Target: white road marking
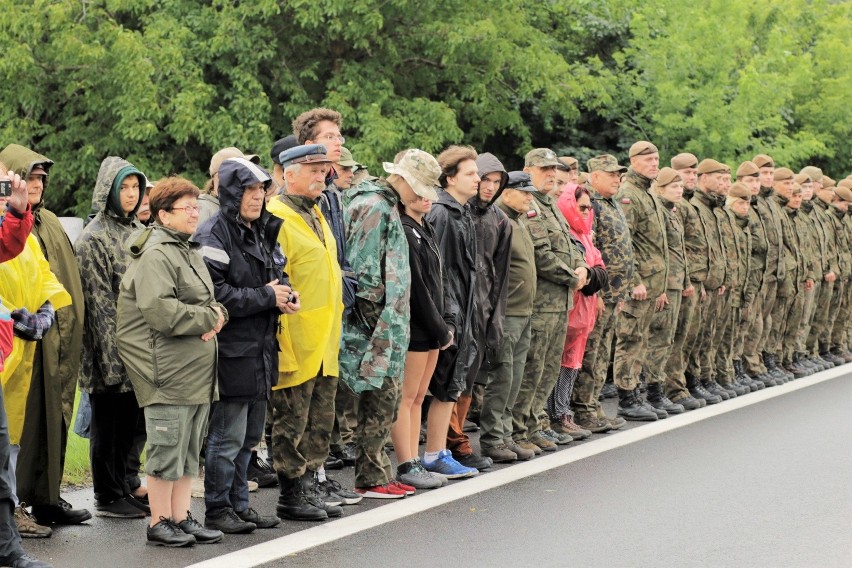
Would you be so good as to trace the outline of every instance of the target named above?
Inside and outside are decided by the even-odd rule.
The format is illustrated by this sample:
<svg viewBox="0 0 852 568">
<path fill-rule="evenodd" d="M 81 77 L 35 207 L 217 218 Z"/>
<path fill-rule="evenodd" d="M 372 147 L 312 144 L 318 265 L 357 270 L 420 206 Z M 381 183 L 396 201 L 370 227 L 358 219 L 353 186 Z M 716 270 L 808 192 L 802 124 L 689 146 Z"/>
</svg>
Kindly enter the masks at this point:
<svg viewBox="0 0 852 568">
<path fill-rule="evenodd" d="M 846 375 L 849 370 L 845 365 L 776 387 L 769 388 L 711 406 L 614 434 L 569 449 L 538 457 L 532 460 L 445 487 L 323 524 L 269 541 L 194 564 L 187 568 L 247 568 L 261 565 L 318 546 L 482 492 L 611 450 L 786 394 Z"/>
</svg>

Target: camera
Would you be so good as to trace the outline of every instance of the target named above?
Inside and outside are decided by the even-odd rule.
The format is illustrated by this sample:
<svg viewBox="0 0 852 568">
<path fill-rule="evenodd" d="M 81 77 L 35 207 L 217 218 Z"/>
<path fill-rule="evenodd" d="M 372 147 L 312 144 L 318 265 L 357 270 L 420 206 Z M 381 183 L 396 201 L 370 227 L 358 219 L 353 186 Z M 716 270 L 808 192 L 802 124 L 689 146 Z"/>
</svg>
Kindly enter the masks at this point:
<svg viewBox="0 0 852 568">
<path fill-rule="evenodd" d="M 288 303 L 294 303 L 296 300 L 295 294 L 291 291 L 288 298 Z"/>
<path fill-rule="evenodd" d="M 0 198 L 7 198 L 11 196 L 12 192 L 12 181 L 6 177 L 2 177 L 0 180 Z"/>
</svg>

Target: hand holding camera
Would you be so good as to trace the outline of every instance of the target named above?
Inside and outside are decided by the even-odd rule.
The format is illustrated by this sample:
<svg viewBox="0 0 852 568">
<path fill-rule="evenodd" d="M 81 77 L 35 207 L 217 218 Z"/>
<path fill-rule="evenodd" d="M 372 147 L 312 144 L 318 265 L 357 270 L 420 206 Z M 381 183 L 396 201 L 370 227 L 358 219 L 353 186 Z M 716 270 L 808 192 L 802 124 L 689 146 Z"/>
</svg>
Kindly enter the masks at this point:
<svg viewBox="0 0 852 568">
<path fill-rule="evenodd" d="M 7 198 L 7 206 L 14 208 L 18 212 L 22 212 L 26 211 L 28 203 L 26 183 L 20 176 L 9 170 L 6 174 L 0 173 L 0 198 Z"/>
</svg>

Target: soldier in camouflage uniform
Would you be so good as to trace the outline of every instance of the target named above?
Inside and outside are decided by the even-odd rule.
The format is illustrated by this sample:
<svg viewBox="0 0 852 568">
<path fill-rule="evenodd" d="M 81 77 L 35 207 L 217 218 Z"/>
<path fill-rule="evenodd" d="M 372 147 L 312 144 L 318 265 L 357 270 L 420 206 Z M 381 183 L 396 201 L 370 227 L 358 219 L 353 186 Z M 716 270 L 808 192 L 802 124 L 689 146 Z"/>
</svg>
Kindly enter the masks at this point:
<svg viewBox="0 0 852 568">
<path fill-rule="evenodd" d="M 631 295 L 617 316 L 613 374 L 619 397 L 618 414 L 627 420 L 651 421 L 667 417 L 667 413 L 648 404 L 639 392 L 639 376 L 642 370 L 647 346 L 648 330 L 655 311 L 662 311 L 669 303 L 666 293 L 669 264 L 669 256 L 666 229 L 667 210 L 658 198 L 649 192 L 651 184 L 659 171 L 659 154 L 656 146 L 645 140 L 632 145 L 629 152 L 631 166 L 623 177 L 618 198 L 625 213 L 632 238 L 636 271 L 633 278 Z"/>
<path fill-rule="evenodd" d="M 570 435 L 560 434 L 555 438 L 544 435 L 539 417 L 544 410 L 546 400 L 555 385 L 560 370 L 561 356 L 567 330 L 567 317 L 573 302 L 573 291 L 585 285 L 589 272 L 579 249 L 572 239 L 566 222 L 550 194 L 555 188 L 557 157 L 551 149 L 539 148 L 531 151 L 525 157 L 525 171 L 530 174 L 532 185 L 537 189 L 531 209 L 535 214 L 528 217 L 528 226 L 534 242 L 537 277 L 537 288 L 531 324 L 531 340 L 521 385 L 512 413 L 513 417 L 513 438 L 519 447 L 538 453 L 542 450 L 553 451 L 558 443 L 569 443 L 574 440 Z"/>
<path fill-rule="evenodd" d="M 666 395 L 674 402 L 687 406 L 694 406 L 688 399 L 693 398 L 702 406 L 719 403 L 722 398 L 705 390 L 700 381 L 700 370 L 689 366 L 691 354 L 702 332 L 700 306 L 708 299 L 703 285 L 708 271 L 709 258 L 708 246 L 703 225 L 696 209 L 691 200 L 696 188 L 698 159 L 691 153 L 680 153 L 671 160 L 672 168 L 679 172 L 684 185 L 683 196 L 676 206 L 676 211 L 680 218 L 683 229 L 684 244 L 690 281 L 695 290 L 693 295 L 681 298 L 681 304 L 671 352 L 666 365 Z"/>
<path fill-rule="evenodd" d="M 666 287 L 667 305 L 653 314 L 649 328 L 648 346 L 643 369 L 647 382 L 648 395 L 647 400 L 652 406 L 669 414 L 682 414 L 687 407 L 682 404 L 672 402 L 665 393 L 670 389 L 665 366 L 661 366 L 659 362 L 668 360 L 672 349 L 682 297 L 694 295 L 695 289 L 691 284 L 689 279 L 683 232 L 682 220 L 676 209 L 683 196 L 683 183 L 680 174 L 674 169 L 667 167 L 661 169 L 652 186 L 652 192 L 658 196 L 666 209 L 666 234 L 669 256 L 669 266 Z M 692 410 L 700 407 L 700 403 L 689 397 L 688 407 Z M 677 390 L 676 386 L 670 390 Z"/>
<path fill-rule="evenodd" d="M 411 184 L 433 187 L 437 185 L 440 169 L 433 157 L 419 150 L 409 150 L 401 159 L 400 164 L 384 163 L 385 170 L 391 174 L 387 180 L 366 180 L 344 195 L 345 217 L 348 260 L 358 278 L 355 305 L 343 322 L 343 343 L 339 359 L 341 379 L 359 398 L 356 438 L 355 490 L 365 496 L 402 497 L 394 484 L 390 460 L 384 448 L 397 413 L 405 359 L 410 336 L 409 323 L 410 272 L 407 241 L 400 218 L 398 206 L 400 199 L 417 199 Z"/>
<path fill-rule="evenodd" d="M 698 178 L 698 189 L 690 200 L 697 213 L 703 228 L 708 248 L 708 267 L 703 282 L 705 298 L 700 305 L 700 316 L 701 326 L 698 339 L 690 354 L 689 370 L 699 379 L 706 390 L 724 400 L 737 395 L 734 391 L 724 390 L 715 380 L 715 354 L 721 337 L 717 332 L 725 302 L 725 285 L 727 256 L 716 210 L 724 204 L 718 193 L 719 181 L 725 175 L 725 167 L 714 159 L 705 159 L 697 166 Z"/>
<path fill-rule="evenodd" d="M 843 275 L 842 290 L 840 294 L 840 302 L 835 302 L 837 309 L 837 314 L 832 327 L 830 343 L 830 350 L 833 354 L 844 356 L 848 351 L 848 329 L 851 303 L 849 298 L 852 291 L 852 236 L 850 212 L 850 203 L 852 203 L 852 189 L 845 186 L 835 188 L 836 199 L 834 213 L 838 221 L 837 225 L 839 232 L 841 245 L 841 263 L 846 265 Z"/>
<path fill-rule="evenodd" d="M 599 433 L 623 427 L 626 421 L 619 416 L 607 417 L 599 400 L 607 374 L 615 331 L 616 315 L 628 297 L 634 278 L 634 258 L 629 226 L 621 206 L 615 197 L 620 183 L 620 176 L 627 168 L 620 166 L 614 156 L 606 154 L 588 160 L 590 179 L 585 184 L 590 193 L 594 216 L 593 234 L 596 247 L 600 250 L 609 277 L 607 285 L 600 290 L 599 296 L 603 302 L 603 308 L 588 339 L 581 369 L 572 392 L 571 400 L 575 423 L 579 426 L 594 433 Z"/>
<path fill-rule="evenodd" d="M 817 339 L 820 357 L 824 359 L 823 355 L 833 354 L 849 362 L 841 353 L 831 351 L 831 337 L 845 292 L 845 283 L 852 271 L 852 253 L 849 248 L 845 228 L 842 223 L 842 219 L 846 215 L 837 207 L 842 205 L 842 200 L 833 189 L 821 187 L 818 193 L 815 208 L 821 212 L 826 222 L 826 226 L 833 236 L 831 240 L 836 256 L 836 273 L 837 277 L 833 284 L 832 298 L 828 307 L 824 312 L 819 308 L 814 322 L 817 329 Z M 847 187 L 841 182 L 840 190 L 852 186 L 852 181 Z"/>
</svg>

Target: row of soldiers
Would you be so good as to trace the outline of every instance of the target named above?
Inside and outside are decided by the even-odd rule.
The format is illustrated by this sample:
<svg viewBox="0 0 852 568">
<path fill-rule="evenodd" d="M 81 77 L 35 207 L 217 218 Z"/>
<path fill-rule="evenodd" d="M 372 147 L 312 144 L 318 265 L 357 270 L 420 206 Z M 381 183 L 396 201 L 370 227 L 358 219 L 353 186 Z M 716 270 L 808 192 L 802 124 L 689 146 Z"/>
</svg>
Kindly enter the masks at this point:
<svg viewBox="0 0 852 568">
<path fill-rule="evenodd" d="M 629 152 L 630 164 L 615 195 L 592 179 L 588 182 L 595 207 L 595 243 L 600 248 L 609 276 L 609 285 L 602 290 L 603 310 L 587 346 L 583 366 L 572 397 L 576 424 L 597 433 L 613 426 L 598 403 L 613 342 L 612 375 L 619 394 L 619 415 L 628 420 L 653 420 L 728 399 L 852 361 L 848 340 L 852 269 L 852 177 L 837 183 L 813 165 L 797 173 L 786 167 L 777 167 L 772 157 L 761 153 L 733 169 L 717 160 L 681 153 L 671 159 L 671 167 L 659 168 L 659 151 L 650 141 L 634 143 Z M 669 186 L 682 184 L 682 198 L 674 200 L 660 196 Z M 647 397 L 639 393 L 640 380 L 647 384 Z"/>
</svg>

